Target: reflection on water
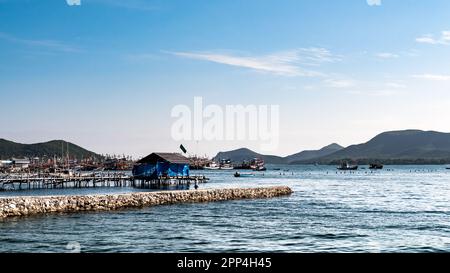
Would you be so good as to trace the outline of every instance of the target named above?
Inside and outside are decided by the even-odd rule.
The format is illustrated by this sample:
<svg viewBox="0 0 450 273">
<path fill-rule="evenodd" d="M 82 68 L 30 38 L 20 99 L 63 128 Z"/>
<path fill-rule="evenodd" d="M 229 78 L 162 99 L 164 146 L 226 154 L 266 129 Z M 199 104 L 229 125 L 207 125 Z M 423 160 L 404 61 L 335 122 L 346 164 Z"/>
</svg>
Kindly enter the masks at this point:
<svg viewBox="0 0 450 273">
<path fill-rule="evenodd" d="M 91 252 L 223 252 L 248 251 L 311 252 L 424 252 L 450 251 L 450 171 L 441 166 L 393 166 L 386 170 L 374 172 L 365 170 L 349 173 L 336 172 L 335 168 L 330 166 L 269 166 L 268 172 L 245 178 L 235 178 L 232 171 L 195 171 L 212 178 L 208 184 L 200 184 L 200 188 L 247 187 L 277 185 L 288 185 L 295 190 L 293 196 L 270 199 L 233 201 L 199 204 L 184 204 L 107 212 L 95 212 L 48 215 L 0 220 L 0 251 L 51 252 L 65 252 L 69 243 L 79 243 L 80 251 Z M 66 190 L 57 194 L 111 193 L 141 191 L 129 188 Z M 29 191 L 24 195 L 57 193 L 53 190 L 39 193 Z M 18 193 L 4 192 L 0 196 Z"/>
</svg>

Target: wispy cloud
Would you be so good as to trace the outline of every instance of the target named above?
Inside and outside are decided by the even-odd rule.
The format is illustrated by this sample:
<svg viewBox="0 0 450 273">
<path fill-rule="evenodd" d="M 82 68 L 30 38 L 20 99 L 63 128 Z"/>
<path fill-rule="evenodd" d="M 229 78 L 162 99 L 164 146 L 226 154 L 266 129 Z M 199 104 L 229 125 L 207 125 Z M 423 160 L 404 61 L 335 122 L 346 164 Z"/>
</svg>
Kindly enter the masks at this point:
<svg viewBox="0 0 450 273">
<path fill-rule="evenodd" d="M 333 88 L 339 90 L 343 90 L 345 93 L 357 95 L 378 96 L 392 96 L 401 93 L 403 88 L 404 89 L 408 87 L 402 83 L 398 82 L 390 82 L 368 81 L 363 81 L 344 77 L 341 75 L 335 75 L 335 78 L 326 79 L 323 83 L 325 87 Z"/>
<path fill-rule="evenodd" d="M 334 55 L 326 49 L 322 48 L 299 48 L 301 49 L 290 50 L 262 56 L 243 56 L 228 54 L 223 54 L 207 52 L 172 52 L 170 53 L 180 57 L 206 61 L 227 65 L 251 69 L 257 71 L 269 73 L 286 76 L 314 77 L 323 76 L 323 74 L 306 67 L 319 66 L 324 63 L 332 63 L 342 60 L 339 56 Z"/>
<path fill-rule="evenodd" d="M 382 1 L 380 0 L 366 0 L 367 4 L 370 6 L 380 6 L 382 5 Z"/>
<path fill-rule="evenodd" d="M 44 39 L 40 40 L 26 39 L 16 37 L 12 35 L 6 33 L 0 32 L 0 40 L 32 47 L 36 47 L 45 48 L 49 50 L 55 51 L 68 52 L 77 52 L 81 51 L 80 49 L 56 40 L 50 40 Z"/>
<path fill-rule="evenodd" d="M 367 96 L 376 97 L 388 97 L 392 96 L 397 95 L 400 93 L 398 90 L 386 89 L 381 89 L 379 90 L 353 90 L 347 91 L 348 94 L 357 95 Z"/>
<path fill-rule="evenodd" d="M 327 87 L 336 88 L 348 88 L 353 87 L 357 85 L 356 81 L 349 79 L 339 79 L 329 78 L 331 79 L 326 79 L 324 82 Z"/>
<path fill-rule="evenodd" d="M 396 89 L 402 89 L 407 88 L 407 85 L 403 84 L 404 83 L 393 82 L 389 82 L 385 84 L 387 86 L 385 87 Z"/>
<path fill-rule="evenodd" d="M 80 6 L 81 4 L 81 0 L 66 0 L 66 3 L 70 6 Z"/>
<path fill-rule="evenodd" d="M 412 77 L 414 78 L 426 80 L 435 81 L 450 81 L 450 75 L 436 74 L 422 74 L 420 75 L 413 75 Z"/>
<path fill-rule="evenodd" d="M 414 49 L 409 49 L 411 50 L 405 50 L 397 52 L 379 52 L 374 54 L 375 57 L 382 60 L 390 60 L 402 58 L 407 57 L 416 57 L 420 56 L 420 52 L 418 50 Z"/>
<path fill-rule="evenodd" d="M 381 59 L 395 59 L 401 57 L 397 54 L 385 52 L 381 52 L 383 53 L 377 53 L 376 56 L 377 57 Z"/>
<path fill-rule="evenodd" d="M 450 31 L 442 31 L 440 35 L 441 36 L 438 36 L 430 34 L 424 35 L 420 37 L 416 38 L 416 42 L 421 43 L 436 45 L 450 45 Z"/>
</svg>

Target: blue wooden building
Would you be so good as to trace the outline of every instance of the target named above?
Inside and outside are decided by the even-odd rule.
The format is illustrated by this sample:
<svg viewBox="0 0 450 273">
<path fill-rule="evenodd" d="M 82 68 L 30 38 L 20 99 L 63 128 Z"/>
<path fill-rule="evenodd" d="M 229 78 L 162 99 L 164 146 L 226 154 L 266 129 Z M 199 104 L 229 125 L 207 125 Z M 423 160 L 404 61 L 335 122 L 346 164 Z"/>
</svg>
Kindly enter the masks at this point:
<svg viewBox="0 0 450 273">
<path fill-rule="evenodd" d="M 138 161 L 133 170 L 133 175 L 136 179 L 151 180 L 165 178 L 188 177 L 190 172 L 189 163 L 189 159 L 180 154 L 176 153 L 153 153 Z"/>
</svg>

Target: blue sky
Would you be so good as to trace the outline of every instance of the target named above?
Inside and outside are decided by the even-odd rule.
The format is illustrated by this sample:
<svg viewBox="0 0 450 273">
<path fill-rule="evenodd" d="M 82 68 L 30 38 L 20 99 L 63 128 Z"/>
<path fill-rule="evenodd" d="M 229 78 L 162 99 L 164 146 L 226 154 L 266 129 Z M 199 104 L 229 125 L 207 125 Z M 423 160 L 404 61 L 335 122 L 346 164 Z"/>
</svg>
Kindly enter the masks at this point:
<svg viewBox="0 0 450 273">
<path fill-rule="evenodd" d="M 194 96 L 201 96 L 206 104 L 280 104 L 281 118 L 280 147 L 272 153 L 285 155 L 305 149 L 314 149 L 335 142 L 345 145 L 363 142 L 382 131 L 414 128 L 428 130 L 448 131 L 450 110 L 450 0 L 382 0 L 379 5 L 369 5 L 366 0 L 314 1 L 285 0 L 207 1 L 82 0 L 81 5 L 71 6 L 64 0 L 0 0 L 0 137 L 27 143 L 58 139 L 66 139 L 101 153 L 123 153 L 140 156 L 153 151 L 176 151 L 179 143 L 171 139 L 170 128 L 173 121 L 170 115 L 173 106 L 179 104 L 192 105 Z M 191 151 L 211 155 L 218 151 L 246 146 L 258 150 L 258 143 L 248 141 L 185 143 Z"/>
</svg>

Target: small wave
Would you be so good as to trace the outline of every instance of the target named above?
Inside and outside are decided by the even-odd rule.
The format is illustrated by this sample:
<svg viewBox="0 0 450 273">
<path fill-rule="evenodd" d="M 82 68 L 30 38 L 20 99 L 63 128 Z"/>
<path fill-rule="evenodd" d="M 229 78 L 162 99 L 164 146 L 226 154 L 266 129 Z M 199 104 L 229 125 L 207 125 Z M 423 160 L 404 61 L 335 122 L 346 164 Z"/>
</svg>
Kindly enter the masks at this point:
<svg viewBox="0 0 450 273">
<path fill-rule="evenodd" d="M 448 211 L 419 211 L 421 210 L 413 211 L 405 211 L 385 210 L 358 210 L 354 212 L 360 213 L 364 213 L 371 214 L 369 213 L 380 214 L 390 214 L 409 215 L 429 214 L 441 214 L 450 215 L 450 212 Z"/>
<path fill-rule="evenodd" d="M 448 253 L 448 249 L 432 247 L 427 247 L 423 246 L 425 247 L 405 247 L 400 249 L 399 251 L 402 252 L 422 253 Z"/>
<path fill-rule="evenodd" d="M 412 229 L 423 231 L 426 230 L 450 230 L 450 226 L 443 225 L 439 225 L 435 224 L 437 225 L 423 225 L 412 227 Z"/>
<path fill-rule="evenodd" d="M 206 241 L 197 241 L 190 243 L 193 245 L 207 245 L 212 244 L 210 242 Z"/>
<path fill-rule="evenodd" d="M 15 237 L 10 238 L 12 237 L 8 238 L 1 238 L 0 241 L 1 244 L 12 243 L 10 244 L 23 243 L 30 243 L 34 242 L 34 240 L 30 241 L 25 239 L 22 239 Z"/>
<path fill-rule="evenodd" d="M 175 236 L 173 237 L 168 237 L 165 239 L 170 240 L 176 240 L 174 241 L 180 240 L 184 240 L 189 239 L 189 238 L 182 236 Z"/>
<path fill-rule="evenodd" d="M 357 234 L 347 233 L 334 234 L 332 233 L 328 233 L 324 234 L 317 234 L 311 235 L 314 237 L 324 239 L 342 239 L 355 238 L 359 238 L 368 237 L 368 235 Z"/>
</svg>

